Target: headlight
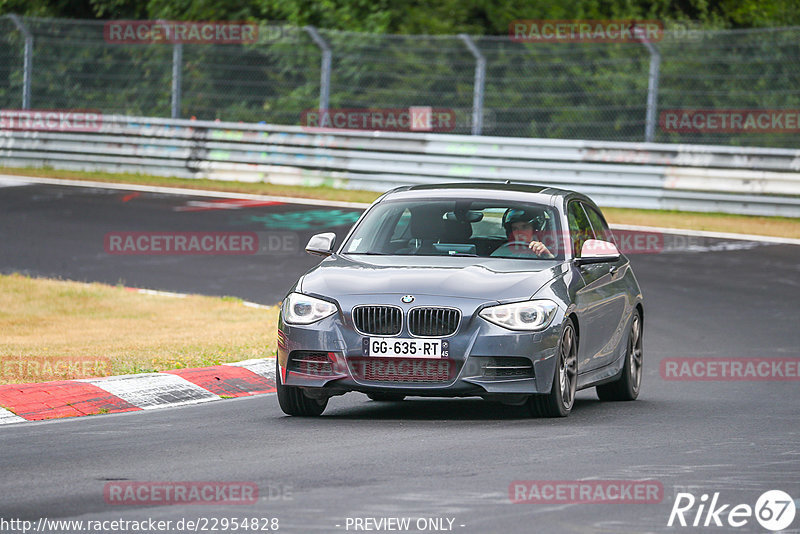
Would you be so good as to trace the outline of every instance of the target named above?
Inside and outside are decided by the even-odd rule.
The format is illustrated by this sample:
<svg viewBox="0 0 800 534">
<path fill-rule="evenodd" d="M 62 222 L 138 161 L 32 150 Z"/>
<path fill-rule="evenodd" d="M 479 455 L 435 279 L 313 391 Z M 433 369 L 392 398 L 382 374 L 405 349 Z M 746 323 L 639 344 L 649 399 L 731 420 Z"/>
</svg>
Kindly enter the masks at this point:
<svg viewBox="0 0 800 534">
<path fill-rule="evenodd" d="M 482 310 L 479 315 L 488 321 L 511 330 L 522 330 L 535 331 L 545 329 L 552 320 L 558 307 L 555 302 L 548 300 L 533 300 L 488 307 Z"/>
<path fill-rule="evenodd" d="M 283 320 L 289 324 L 309 324 L 318 321 L 335 313 L 337 309 L 335 305 L 329 302 L 303 294 L 297 293 L 291 293 L 285 300 L 283 304 Z"/>
</svg>

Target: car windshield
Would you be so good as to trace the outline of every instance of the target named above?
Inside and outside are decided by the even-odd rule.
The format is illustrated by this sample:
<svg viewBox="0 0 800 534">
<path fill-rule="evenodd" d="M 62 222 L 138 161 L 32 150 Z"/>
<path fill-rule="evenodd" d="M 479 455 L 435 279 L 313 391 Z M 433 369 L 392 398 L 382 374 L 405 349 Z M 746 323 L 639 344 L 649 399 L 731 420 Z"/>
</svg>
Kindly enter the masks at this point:
<svg viewBox="0 0 800 534">
<path fill-rule="evenodd" d="M 559 241 L 560 230 L 559 219 L 554 208 L 541 204 L 475 199 L 459 200 L 405 200 L 387 201 L 374 206 L 359 224 L 341 249 L 343 254 L 385 255 L 454 256 L 511 258 L 529 260 L 563 260 L 563 247 Z"/>
</svg>

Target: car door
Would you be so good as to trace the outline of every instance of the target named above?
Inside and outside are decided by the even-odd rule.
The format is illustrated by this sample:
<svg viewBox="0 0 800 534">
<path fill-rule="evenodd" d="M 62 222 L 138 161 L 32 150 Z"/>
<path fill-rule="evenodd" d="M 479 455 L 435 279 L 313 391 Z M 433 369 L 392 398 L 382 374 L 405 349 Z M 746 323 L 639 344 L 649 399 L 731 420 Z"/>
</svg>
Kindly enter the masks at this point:
<svg viewBox="0 0 800 534">
<path fill-rule="evenodd" d="M 611 363 L 616 356 L 615 349 L 619 335 L 618 331 L 625 309 L 625 291 L 620 276 L 620 265 L 613 263 L 595 263 L 576 267 L 585 285 L 575 293 L 576 311 L 579 318 L 579 369 L 580 373 L 602 367 Z M 611 239 L 602 218 L 593 208 L 573 199 L 568 205 L 568 221 L 574 257 L 579 257 L 581 247 L 587 239 Z M 596 231 L 590 220 L 595 219 Z"/>
<path fill-rule="evenodd" d="M 604 344 L 601 350 L 601 364 L 611 364 L 619 354 L 614 350 L 626 341 L 623 334 L 628 330 L 625 328 L 628 317 L 627 311 L 627 300 L 629 293 L 629 287 L 625 279 L 626 272 L 630 267 L 629 260 L 621 253 L 619 259 L 612 263 L 606 263 L 609 273 L 603 280 L 603 286 L 610 303 L 608 307 L 609 315 L 605 317 L 606 323 L 604 329 Z M 597 238 L 606 241 L 615 242 L 613 234 L 601 213 L 590 204 L 582 203 Z"/>
</svg>

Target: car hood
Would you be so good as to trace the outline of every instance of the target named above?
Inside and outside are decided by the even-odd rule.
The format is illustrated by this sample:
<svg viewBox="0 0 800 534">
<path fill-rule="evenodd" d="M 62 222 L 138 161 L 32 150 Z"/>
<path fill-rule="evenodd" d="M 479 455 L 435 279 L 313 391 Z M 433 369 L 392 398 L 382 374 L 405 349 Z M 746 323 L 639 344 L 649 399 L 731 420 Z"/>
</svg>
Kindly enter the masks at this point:
<svg viewBox="0 0 800 534">
<path fill-rule="evenodd" d="M 302 292 L 335 298 L 340 295 L 381 294 L 400 294 L 445 296 L 502 301 L 531 297 L 544 285 L 562 273 L 562 262 L 543 260 L 523 260 L 492 258 L 452 257 L 342 256 L 334 255 L 327 258 L 303 277 L 300 287 Z"/>
</svg>

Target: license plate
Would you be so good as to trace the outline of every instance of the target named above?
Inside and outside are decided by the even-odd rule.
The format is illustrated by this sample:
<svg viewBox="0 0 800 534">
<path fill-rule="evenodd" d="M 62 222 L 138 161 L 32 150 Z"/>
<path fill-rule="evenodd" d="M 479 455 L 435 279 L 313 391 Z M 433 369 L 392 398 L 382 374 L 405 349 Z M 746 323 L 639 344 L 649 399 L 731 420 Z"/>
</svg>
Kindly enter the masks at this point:
<svg viewBox="0 0 800 534">
<path fill-rule="evenodd" d="M 362 352 L 364 356 L 375 357 L 431 358 L 432 359 L 449 358 L 449 341 L 436 339 L 412 339 L 371 337 L 362 339 Z"/>
</svg>

